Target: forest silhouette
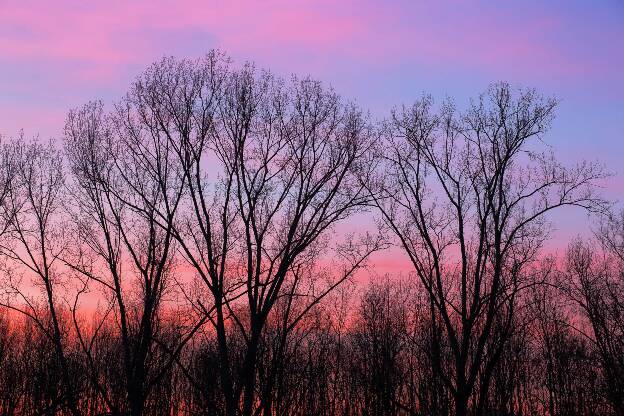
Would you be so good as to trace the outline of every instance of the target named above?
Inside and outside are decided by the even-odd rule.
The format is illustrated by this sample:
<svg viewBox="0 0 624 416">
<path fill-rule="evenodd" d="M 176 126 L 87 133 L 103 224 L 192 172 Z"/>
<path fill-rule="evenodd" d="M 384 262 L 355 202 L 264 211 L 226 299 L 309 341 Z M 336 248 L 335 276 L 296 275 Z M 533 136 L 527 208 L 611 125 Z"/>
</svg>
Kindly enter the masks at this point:
<svg viewBox="0 0 624 416">
<path fill-rule="evenodd" d="M 534 90 L 496 82 L 462 109 L 450 99 L 439 103 L 425 95 L 410 105 L 389 109 L 386 119 L 374 120 L 366 111 L 322 83 L 306 77 L 283 79 L 250 63 L 236 66 L 223 52 L 212 51 L 200 59 L 165 58 L 146 68 L 117 103 L 94 101 L 68 112 L 63 137 L 47 142 L 23 136 L 2 139 L 0 155 L 0 415 L 247 415 L 624 415 L 624 217 L 599 191 L 609 174 L 602 165 L 581 160 L 569 167 L 560 162 L 547 141 L 558 103 Z M 551 236 L 551 221 L 564 206 L 587 212 L 594 235 L 570 241 L 564 256 L 550 255 L 545 246 Z M 406 255 L 406 268 L 396 275 L 377 273 L 374 258 L 392 248 Z M 355 234 L 341 232 L 338 226 L 366 218 Z"/>
</svg>

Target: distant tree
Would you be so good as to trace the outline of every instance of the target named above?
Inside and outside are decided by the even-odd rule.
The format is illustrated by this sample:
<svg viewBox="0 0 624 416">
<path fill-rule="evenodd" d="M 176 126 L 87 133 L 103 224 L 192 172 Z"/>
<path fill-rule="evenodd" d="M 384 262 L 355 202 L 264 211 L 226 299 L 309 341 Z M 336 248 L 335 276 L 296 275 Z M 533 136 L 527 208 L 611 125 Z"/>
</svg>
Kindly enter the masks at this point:
<svg viewBox="0 0 624 416">
<path fill-rule="evenodd" d="M 357 321 L 353 336 L 353 356 L 358 358 L 353 360 L 355 375 L 354 380 L 359 384 L 362 396 L 358 400 L 361 407 L 361 414 L 394 415 L 407 410 L 414 410 L 404 404 L 405 386 L 407 379 L 405 372 L 407 368 L 404 361 L 410 339 L 410 314 L 409 301 L 410 289 L 405 285 L 384 282 L 370 285 L 362 297 L 359 313 L 356 317 Z"/>
<path fill-rule="evenodd" d="M 571 243 L 566 256 L 566 266 L 563 276 L 563 288 L 579 307 L 581 313 L 586 320 L 589 328 L 575 326 L 578 333 L 585 334 L 584 341 L 589 340 L 598 358 L 597 363 L 602 372 L 605 394 L 617 415 L 624 415 L 624 249 L 624 226 L 621 217 L 612 216 L 602 223 L 597 235 L 598 240 L 602 247 L 602 253 L 594 248 L 600 244 L 578 240 Z"/>
</svg>

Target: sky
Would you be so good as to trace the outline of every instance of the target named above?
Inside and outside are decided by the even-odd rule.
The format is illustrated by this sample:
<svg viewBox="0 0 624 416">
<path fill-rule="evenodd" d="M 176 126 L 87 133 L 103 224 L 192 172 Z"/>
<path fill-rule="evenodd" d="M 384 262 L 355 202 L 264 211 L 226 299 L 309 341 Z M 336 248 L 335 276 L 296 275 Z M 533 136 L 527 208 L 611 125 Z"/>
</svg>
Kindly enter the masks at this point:
<svg viewBox="0 0 624 416">
<path fill-rule="evenodd" d="M 449 95 L 460 105 L 486 89 L 491 82 L 507 81 L 516 86 L 532 87 L 561 100 L 553 127 L 547 138 L 562 161 L 571 163 L 581 158 L 601 161 L 616 175 L 605 185 L 604 194 L 614 200 L 624 196 L 624 169 L 621 162 L 624 151 L 624 0 L 576 1 L 335 1 L 260 0 L 256 1 L 195 0 L 71 1 L 0 0 L 0 136 L 16 136 L 22 128 L 27 137 L 60 138 L 67 111 L 95 98 L 110 102 L 122 97 L 134 77 L 161 56 L 198 57 L 213 48 L 220 48 L 239 62 L 250 60 L 281 75 L 310 75 L 331 85 L 342 95 L 356 101 L 376 117 L 385 117 L 393 106 L 410 103 L 426 92 L 440 100 Z M 583 213 L 566 211 L 556 217 L 556 241 L 565 242 L 573 235 L 588 233 L 587 219 Z"/>
</svg>

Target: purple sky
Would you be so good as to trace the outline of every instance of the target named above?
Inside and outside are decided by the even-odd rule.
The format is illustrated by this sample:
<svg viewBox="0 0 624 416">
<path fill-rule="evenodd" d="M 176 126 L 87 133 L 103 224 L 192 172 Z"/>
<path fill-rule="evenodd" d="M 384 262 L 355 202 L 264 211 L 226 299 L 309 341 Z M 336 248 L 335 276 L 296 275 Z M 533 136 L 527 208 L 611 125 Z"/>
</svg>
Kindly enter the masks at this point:
<svg viewBox="0 0 624 416">
<path fill-rule="evenodd" d="M 59 137 L 67 110 L 91 99 L 115 100 L 125 92 L 131 79 L 150 63 L 164 55 L 195 58 L 212 48 L 221 48 L 238 61 L 251 60 L 280 74 L 310 75 L 333 85 L 336 90 L 382 118 L 392 106 L 409 103 L 426 91 L 441 99 L 451 95 L 460 105 L 486 88 L 490 82 L 501 80 L 538 89 L 562 100 L 549 140 L 563 161 L 571 162 L 579 158 L 598 159 L 617 174 L 604 192 L 615 200 L 624 190 L 624 171 L 621 160 L 624 155 L 624 1 L 585 1 L 459 2 L 427 1 L 199 1 L 56 1 L 0 0 L 0 135 L 15 136 L 22 128 L 27 136 L 38 134 L 44 138 Z M 557 218 L 560 242 L 588 228 L 583 214 L 567 212 Z"/>
</svg>

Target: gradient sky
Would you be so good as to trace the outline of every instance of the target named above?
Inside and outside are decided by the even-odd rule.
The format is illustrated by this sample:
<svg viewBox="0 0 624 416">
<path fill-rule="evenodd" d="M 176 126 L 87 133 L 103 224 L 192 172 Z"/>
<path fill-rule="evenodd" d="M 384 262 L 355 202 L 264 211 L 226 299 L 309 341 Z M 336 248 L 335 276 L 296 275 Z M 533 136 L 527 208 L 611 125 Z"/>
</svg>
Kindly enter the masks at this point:
<svg viewBox="0 0 624 416">
<path fill-rule="evenodd" d="M 115 100 L 125 92 L 131 80 L 151 62 L 165 55 L 196 58 L 212 48 L 221 48 L 239 62 L 249 59 L 282 75 L 309 75 L 332 84 L 339 93 L 355 100 L 379 118 L 387 114 L 392 106 L 410 102 L 425 92 L 441 99 L 448 95 L 461 104 L 485 89 L 490 82 L 501 80 L 538 89 L 561 99 L 558 115 L 548 139 L 563 161 L 570 162 L 583 158 L 601 160 L 617 176 L 608 183 L 605 193 L 614 200 L 624 195 L 624 171 L 621 160 L 624 153 L 624 2 L 619 0 L 583 1 L 453 1 L 239 1 L 211 0 L 177 1 L 62 1 L 0 0 L 0 135 L 15 136 L 22 128 L 27 136 L 38 134 L 43 138 L 60 137 L 67 110 L 91 99 Z M 588 230 L 584 214 L 566 211 L 557 217 L 558 242 Z"/>
</svg>

